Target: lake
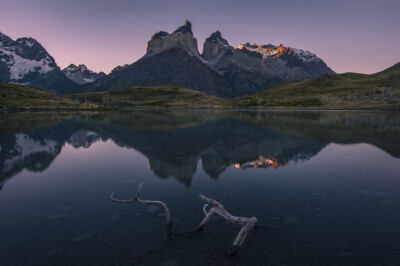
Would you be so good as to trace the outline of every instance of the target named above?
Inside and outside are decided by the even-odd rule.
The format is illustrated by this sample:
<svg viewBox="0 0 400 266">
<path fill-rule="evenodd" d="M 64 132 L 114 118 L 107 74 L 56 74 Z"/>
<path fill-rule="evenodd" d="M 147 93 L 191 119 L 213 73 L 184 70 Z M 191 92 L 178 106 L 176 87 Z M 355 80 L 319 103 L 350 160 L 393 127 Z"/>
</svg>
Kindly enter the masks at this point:
<svg viewBox="0 0 400 266">
<path fill-rule="evenodd" d="M 400 113 L 365 112 L 182 110 L 138 110 L 129 112 L 91 113 L 23 113 L 0 114 L 0 265 L 277 265 L 400 265 Z M 233 215 L 244 217 L 257 216 L 259 226 L 250 232 L 235 256 L 227 255 L 241 227 L 214 216 L 200 234 L 195 230 L 204 217 L 203 202 L 197 197 L 200 193 L 218 201 Z M 110 201 L 111 192 L 119 199 L 134 198 L 139 182 L 143 182 L 142 199 L 161 200 L 167 204 L 172 216 L 173 234 L 168 237 L 164 214 L 160 208 L 137 203 L 121 204 Z"/>
</svg>

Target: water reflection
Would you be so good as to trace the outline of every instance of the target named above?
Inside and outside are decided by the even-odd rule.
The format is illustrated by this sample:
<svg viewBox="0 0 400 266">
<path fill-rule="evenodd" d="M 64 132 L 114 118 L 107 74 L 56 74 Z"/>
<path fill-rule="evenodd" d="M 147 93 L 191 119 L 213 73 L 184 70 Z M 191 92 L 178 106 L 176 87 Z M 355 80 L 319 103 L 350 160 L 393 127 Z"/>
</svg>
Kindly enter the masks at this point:
<svg viewBox="0 0 400 266">
<path fill-rule="evenodd" d="M 280 168 L 291 162 L 301 162 L 310 159 L 330 143 L 368 143 L 380 148 L 394 157 L 400 157 L 400 117 L 394 113 L 330 112 L 258 112 L 176 110 L 178 111 L 138 111 L 126 113 L 48 115 L 10 114 L 1 114 L 0 155 L 0 189 L 7 180 L 23 170 L 38 172 L 45 170 L 63 150 L 65 142 L 76 148 L 89 148 L 94 142 L 111 140 L 119 146 L 135 149 L 147 157 L 150 168 L 158 178 L 173 177 L 189 188 L 200 161 L 204 170 L 211 178 L 216 179 L 229 167 L 251 170 L 251 168 Z"/>
</svg>

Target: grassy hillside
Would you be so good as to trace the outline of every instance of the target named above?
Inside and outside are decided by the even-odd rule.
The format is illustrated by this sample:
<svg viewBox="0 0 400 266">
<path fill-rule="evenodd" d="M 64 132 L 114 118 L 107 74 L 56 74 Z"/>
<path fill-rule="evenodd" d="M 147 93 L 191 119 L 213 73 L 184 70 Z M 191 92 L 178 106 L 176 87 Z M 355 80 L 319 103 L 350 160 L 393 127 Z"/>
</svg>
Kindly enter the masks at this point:
<svg viewBox="0 0 400 266">
<path fill-rule="evenodd" d="M 104 92 L 91 92 L 69 95 L 71 99 L 77 100 L 82 103 L 90 102 L 88 103 L 103 105 L 114 108 L 156 107 L 167 108 L 219 108 L 228 107 L 227 100 L 212 96 L 199 92 L 175 86 L 162 86 L 146 87 L 134 86 L 122 89 Z"/>
<path fill-rule="evenodd" d="M 100 108 L 96 105 L 89 105 L 83 106 L 82 104 L 75 102 L 69 98 L 54 94 L 50 92 L 41 89 L 29 87 L 27 86 L 9 83 L 0 83 L 0 109 L 11 110 L 59 110 L 82 109 L 89 109 Z"/>
<path fill-rule="evenodd" d="M 392 67 L 384 71 L 374 74 L 369 75 L 353 73 L 347 73 L 336 75 L 323 75 L 314 79 L 309 79 L 283 84 L 255 94 L 234 99 L 231 104 L 235 107 L 250 108 L 308 108 L 331 109 L 400 109 L 400 62 Z"/>
</svg>

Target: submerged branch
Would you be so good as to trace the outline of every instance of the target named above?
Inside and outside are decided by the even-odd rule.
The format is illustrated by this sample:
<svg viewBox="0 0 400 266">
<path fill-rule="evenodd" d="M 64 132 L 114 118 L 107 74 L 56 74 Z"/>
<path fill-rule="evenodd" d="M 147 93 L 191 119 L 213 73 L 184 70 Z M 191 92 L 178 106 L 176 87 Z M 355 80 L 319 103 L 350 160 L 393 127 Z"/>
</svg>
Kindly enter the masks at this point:
<svg viewBox="0 0 400 266">
<path fill-rule="evenodd" d="M 114 196 L 114 192 L 112 192 L 111 196 L 111 200 L 114 202 L 123 203 L 123 204 L 135 202 L 141 203 L 147 205 L 157 205 L 161 207 L 164 211 L 166 217 L 166 221 L 169 234 L 172 234 L 172 224 L 170 212 L 168 208 L 164 202 L 156 200 L 143 200 L 139 198 L 141 191 L 143 183 L 144 182 L 141 182 L 138 187 L 138 189 L 135 197 L 131 199 L 127 200 L 115 199 Z"/>
<path fill-rule="evenodd" d="M 233 256 L 236 252 L 236 248 L 242 245 L 249 231 L 256 226 L 257 222 L 256 217 L 247 218 L 245 217 L 240 217 L 234 216 L 225 210 L 221 203 L 218 202 L 213 199 L 204 196 L 200 194 L 199 198 L 206 203 L 203 207 L 203 211 L 205 215 L 204 219 L 202 221 L 198 227 L 196 231 L 202 231 L 209 220 L 214 213 L 217 214 L 229 222 L 242 225 L 242 227 L 235 240 L 233 244 L 234 248 L 229 254 Z M 206 209 L 209 203 L 213 206 L 207 213 Z"/>
</svg>

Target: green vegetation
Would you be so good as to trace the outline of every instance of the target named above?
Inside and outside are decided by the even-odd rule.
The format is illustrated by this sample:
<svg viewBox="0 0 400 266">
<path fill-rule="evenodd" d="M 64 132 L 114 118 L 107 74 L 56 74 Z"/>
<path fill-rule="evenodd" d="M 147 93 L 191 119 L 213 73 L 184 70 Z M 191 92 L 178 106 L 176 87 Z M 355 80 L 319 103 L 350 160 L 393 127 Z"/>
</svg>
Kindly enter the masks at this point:
<svg viewBox="0 0 400 266">
<path fill-rule="evenodd" d="M 7 110 L 74 110 L 79 109 L 79 110 L 100 108 L 100 106 L 94 105 L 83 105 L 66 97 L 54 94 L 50 92 L 40 89 L 17 84 L 9 83 L 0 83 L 0 109 Z"/>
<path fill-rule="evenodd" d="M 106 110 L 140 108 L 251 108 L 304 109 L 384 109 L 389 110 L 400 109 L 400 63 L 384 71 L 369 75 L 353 73 L 347 73 L 336 75 L 323 75 L 317 78 L 304 80 L 282 84 L 273 88 L 250 95 L 232 99 L 223 99 L 192 90 L 170 85 L 149 87 L 135 86 L 117 90 L 104 92 L 87 92 L 62 96 L 46 91 L 21 85 L 6 83 L 0 83 L 0 109 L 11 110 Z"/>
<path fill-rule="evenodd" d="M 94 104 L 107 106 L 113 108 L 135 108 L 139 107 L 158 108 L 222 108 L 227 107 L 227 100 L 192 90 L 183 88 L 176 86 L 161 86 L 147 87 L 133 86 L 113 91 L 101 92 L 91 92 L 69 95 L 71 99 L 84 103 L 88 102 Z"/>
<path fill-rule="evenodd" d="M 327 109 L 400 109 L 400 62 L 392 67 L 384 71 L 375 74 L 369 75 L 353 73 L 347 73 L 336 75 L 330 75 L 326 74 L 314 79 L 309 79 L 288 83 L 282 84 L 273 88 L 254 94 L 234 99 L 231 106 L 246 108 L 282 108 Z"/>
</svg>

